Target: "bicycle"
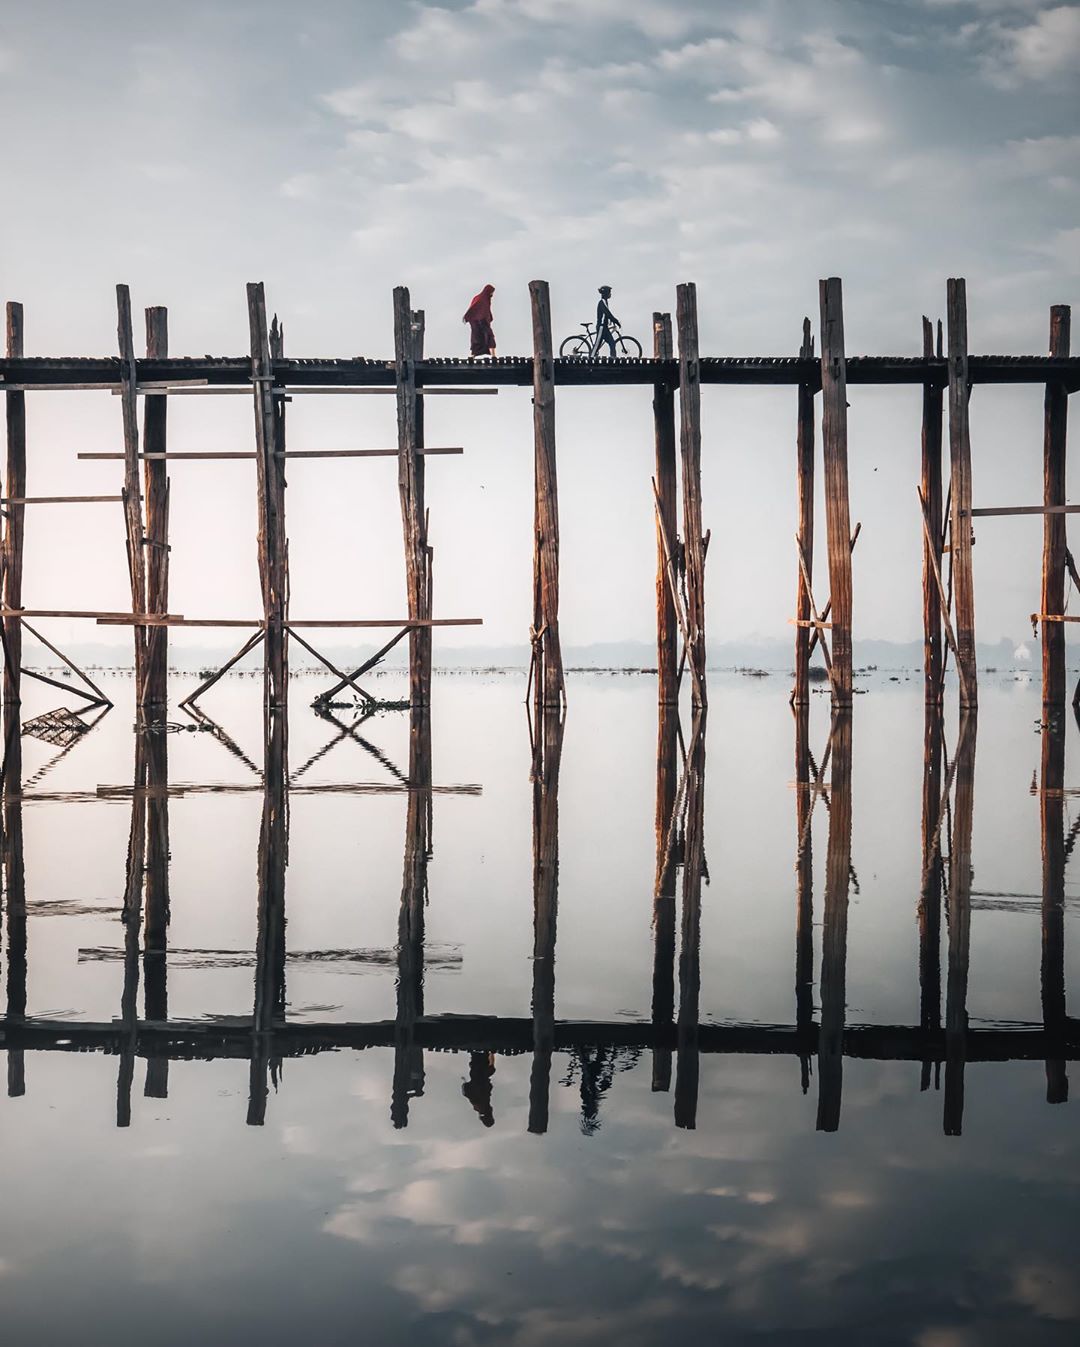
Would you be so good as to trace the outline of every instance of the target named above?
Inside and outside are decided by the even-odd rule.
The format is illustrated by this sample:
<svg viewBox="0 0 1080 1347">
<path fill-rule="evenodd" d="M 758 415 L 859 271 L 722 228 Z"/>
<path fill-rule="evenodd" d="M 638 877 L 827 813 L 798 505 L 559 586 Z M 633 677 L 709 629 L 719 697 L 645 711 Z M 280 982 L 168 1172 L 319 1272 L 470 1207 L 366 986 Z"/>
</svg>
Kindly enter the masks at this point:
<svg viewBox="0 0 1080 1347">
<path fill-rule="evenodd" d="M 585 332 L 572 335 L 562 342 L 559 349 L 559 357 L 590 357 L 596 337 L 595 325 L 587 321 L 582 323 Z M 612 332 L 617 354 L 622 357 L 642 358 L 642 346 L 636 338 L 624 336 L 619 328 L 614 328 Z"/>
</svg>

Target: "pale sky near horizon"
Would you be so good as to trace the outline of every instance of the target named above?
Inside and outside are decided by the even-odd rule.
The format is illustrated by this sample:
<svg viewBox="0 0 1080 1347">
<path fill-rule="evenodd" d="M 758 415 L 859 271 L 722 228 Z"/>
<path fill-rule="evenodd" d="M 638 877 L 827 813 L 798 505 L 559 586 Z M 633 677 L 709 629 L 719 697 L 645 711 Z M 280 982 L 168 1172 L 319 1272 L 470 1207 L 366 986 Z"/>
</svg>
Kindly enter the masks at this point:
<svg viewBox="0 0 1080 1347">
<path fill-rule="evenodd" d="M 130 283 L 134 305 L 167 304 L 173 354 L 246 352 L 245 281 L 263 279 L 292 355 L 392 354 L 391 287 L 406 283 L 426 315 L 430 354 L 466 353 L 463 307 L 490 280 L 500 353 L 529 354 L 528 280 L 550 280 L 556 340 L 594 312 L 597 284 L 612 284 L 614 312 L 647 344 L 653 309 L 673 309 L 677 281 L 698 282 L 702 354 L 794 354 L 804 313 L 817 323 L 818 277 L 843 277 L 848 353 L 916 353 L 922 315 L 943 316 L 947 276 L 966 275 L 973 352 L 1045 352 L 1050 304 L 1080 302 L 1080 5 L 1000 0 L 787 0 L 478 0 L 437 5 L 384 0 L 185 4 L 44 1 L 7 10 L 0 32 L 0 118 L 5 129 L 0 296 L 25 303 L 27 354 L 114 353 L 116 281 Z M 486 627 L 439 635 L 443 644 L 521 642 L 531 613 L 532 433 L 528 391 L 490 398 L 429 400 L 428 442 L 465 445 L 464 457 L 430 460 L 428 486 L 437 617 L 482 616 Z M 649 389 L 559 390 L 557 407 L 563 560 L 563 640 L 568 644 L 650 637 L 653 629 L 652 425 Z M 793 389 L 704 390 L 704 517 L 709 528 L 709 637 L 786 636 L 796 580 Z M 397 617 L 406 611 L 395 468 L 391 459 L 293 464 L 288 499 L 294 617 Z M 855 635 L 908 640 L 920 634 L 919 389 L 851 389 L 851 517 L 864 525 L 855 559 Z M 195 617 L 256 614 L 254 465 L 172 464 L 172 610 Z M 126 608 L 128 600 L 119 506 L 41 507 L 28 517 L 25 601 L 33 607 Z M 76 451 L 120 449 L 119 403 L 105 393 L 28 398 L 30 494 L 118 491 L 121 465 L 77 463 Z M 1041 497 L 1042 389 L 975 389 L 972 405 L 975 504 L 1035 504 Z M 978 637 L 1022 639 L 1039 598 L 1040 520 L 982 520 L 975 553 Z M 290 407 L 291 448 L 390 446 L 394 432 L 392 398 L 306 398 Z M 170 403 L 170 448 L 250 449 L 253 413 L 245 398 L 188 398 Z M 100 641 L 102 628 L 55 623 L 61 639 Z M 824 518 L 819 514 L 818 587 L 824 602 Z"/>
</svg>

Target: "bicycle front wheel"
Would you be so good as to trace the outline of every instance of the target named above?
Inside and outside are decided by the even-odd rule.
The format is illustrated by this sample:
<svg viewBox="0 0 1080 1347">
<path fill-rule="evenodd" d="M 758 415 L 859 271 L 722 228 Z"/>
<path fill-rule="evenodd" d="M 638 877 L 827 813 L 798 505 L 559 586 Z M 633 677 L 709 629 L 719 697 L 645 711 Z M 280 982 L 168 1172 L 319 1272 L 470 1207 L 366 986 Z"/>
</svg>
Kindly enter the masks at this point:
<svg viewBox="0 0 1080 1347">
<path fill-rule="evenodd" d="M 574 356 L 583 357 L 590 355 L 590 344 L 588 338 L 580 333 L 566 338 L 562 343 L 559 349 L 559 357 L 570 357 Z"/>
<path fill-rule="evenodd" d="M 642 358 L 642 348 L 640 343 L 637 339 L 620 335 L 616 340 L 616 350 L 618 355 L 623 357 L 638 358 Z"/>
</svg>

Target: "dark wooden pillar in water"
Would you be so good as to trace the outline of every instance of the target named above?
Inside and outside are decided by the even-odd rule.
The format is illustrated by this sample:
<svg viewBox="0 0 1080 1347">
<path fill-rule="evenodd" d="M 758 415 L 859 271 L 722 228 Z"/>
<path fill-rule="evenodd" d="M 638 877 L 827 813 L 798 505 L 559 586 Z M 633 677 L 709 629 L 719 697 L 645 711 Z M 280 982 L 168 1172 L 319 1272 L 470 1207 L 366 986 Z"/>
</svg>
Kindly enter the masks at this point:
<svg viewBox="0 0 1080 1347">
<path fill-rule="evenodd" d="M 423 354 L 423 323 L 421 314 L 419 330 L 414 329 L 415 315 L 411 308 L 408 287 L 395 287 L 393 296 L 398 445 L 398 481 L 405 554 L 408 615 L 413 620 L 430 619 L 430 571 L 425 500 L 424 462 L 422 452 L 422 408 L 416 380 L 416 363 Z M 414 630 L 410 634 L 410 704 L 420 706 L 428 705 L 430 698 L 431 668 L 431 630 Z"/>
<path fill-rule="evenodd" d="M 920 893 L 918 911 L 920 1002 L 920 1026 L 927 1041 L 937 1036 L 941 1027 L 941 973 L 940 958 L 941 906 L 944 872 L 940 837 L 941 819 L 943 727 L 940 709 L 928 700 L 924 715 L 924 751 L 921 823 L 922 857 Z M 929 1089 L 931 1081 L 931 1064 L 928 1058 L 922 1063 L 921 1090 Z M 940 667 L 936 685 L 940 688 Z"/>
<path fill-rule="evenodd" d="M 796 1026 L 800 1042 L 801 1085 L 804 1095 L 809 1087 L 810 1050 L 809 1045 L 812 1036 L 814 1007 L 813 999 L 814 957 L 813 930 L 813 868 L 811 822 L 814 800 L 811 785 L 809 738 L 809 705 L 795 702 L 795 780 L 797 837 L 796 870 L 796 929 L 795 982 Z"/>
<path fill-rule="evenodd" d="M 1041 993 L 1044 1027 L 1048 1041 L 1063 1041 L 1067 1023 L 1064 933 L 1066 861 L 1064 795 L 1065 729 L 1061 717 L 1055 716 L 1042 729 L 1040 810 L 1042 875 L 1042 922 Z M 1065 1056 L 1048 1054 L 1046 1061 L 1047 1103 L 1065 1103 L 1068 1098 L 1068 1080 Z"/>
<path fill-rule="evenodd" d="M 821 1003 L 818 1060 L 819 1093 L 816 1125 L 818 1131 L 835 1132 L 839 1127 L 842 1101 L 843 1043 L 846 1013 L 846 963 L 852 827 L 852 716 L 841 711 L 833 716 L 831 739 L 831 786 L 824 898 L 820 992 Z"/>
<path fill-rule="evenodd" d="M 123 495 L 132 613 L 146 614 L 146 582 L 137 396 L 137 380 L 129 287 L 117 284 L 118 334 L 121 371 L 121 401 L 124 447 L 124 482 Z M 136 705 L 142 706 L 146 683 L 147 628 L 135 625 L 133 629 Z"/>
<path fill-rule="evenodd" d="M 247 1121 L 249 1125 L 264 1125 L 269 1078 L 276 1084 L 281 1059 L 272 1052 L 273 1029 L 284 1020 L 286 997 L 285 965 L 286 947 L 285 890 L 288 859 L 289 816 L 287 714 L 268 714 L 263 779 L 263 805 L 258 848 L 256 959 L 253 1018 L 253 1035 Z"/>
<path fill-rule="evenodd" d="M 163 727 L 146 733 L 146 845 L 145 912 L 143 930 L 144 1015 L 147 1021 L 165 1022 L 168 1018 L 167 961 L 168 929 L 170 914 L 169 891 L 169 860 L 168 735 Z M 144 1093 L 149 1098 L 166 1098 L 168 1093 L 169 1059 L 164 1055 L 147 1059 Z M 160 401 L 165 399 L 151 398 L 147 402 Z"/>
<path fill-rule="evenodd" d="M 654 956 L 652 995 L 652 1022 L 659 1036 L 670 1030 L 674 1023 L 674 977 L 676 910 L 676 877 L 679 860 L 678 823 L 675 813 L 679 764 L 679 719 L 677 706 L 661 702 L 659 708 L 655 821 L 656 853 L 653 918 Z M 672 1057 L 669 1046 L 655 1046 L 652 1058 L 652 1090 L 665 1091 L 670 1090 Z"/>
<path fill-rule="evenodd" d="M 270 333 L 268 329 L 264 288 L 261 282 L 247 285 L 247 296 L 254 396 L 258 509 L 258 554 L 266 631 L 264 643 L 264 708 L 277 714 L 286 710 L 288 686 L 288 554 L 285 515 L 285 458 L 277 456 L 284 452 L 285 414 L 283 399 L 273 395 L 274 375 Z M 284 339 L 275 319 L 274 344 L 280 356 Z M 267 717 L 268 750 L 272 726 Z"/>
<path fill-rule="evenodd" d="M 942 698 L 942 617 L 940 596 L 935 579 L 934 560 L 941 566 L 943 528 L 942 455 L 943 387 L 928 379 L 923 386 L 921 446 L 921 492 L 926 505 L 934 551 L 932 556 L 929 542 L 923 532 L 923 569 L 922 582 L 923 604 L 925 697 L 927 704 L 939 705 Z M 923 355 L 928 361 L 935 355 L 932 323 L 925 315 L 922 320 Z M 937 357 L 941 357 L 941 324 L 938 328 Z"/>
<path fill-rule="evenodd" d="M 677 456 L 674 407 L 674 390 L 670 382 L 662 381 L 654 385 L 653 396 L 656 492 L 662 525 L 657 523 L 657 566 L 656 585 L 658 698 L 661 706 L 678 701 L 678 626 L 666 561 L 663 537 L 665 533 L 674 548 L 678 532 Z M 670 361 L 674 355 L 671 316 L 667 313 L 653 312 L 654 359 Z"/>
<path fill-rule="evenodd" d="M 23 842 L 21 728 L 18 701 L 5 704 L 5 745 L 2 780 L 3 800 L 3 833 L 0 851 L 3 867 L 3 906 L 6 923 L 6 1016 L 9 1024 L 16 1024 L 25 1017 L 27 997 L 27 952 L 26 897 Z M 25 1095 L 24 1053 L 21 1048 L 9 1047 L 7 1051 L 7 1091 L 10 1098 Z"/>
<path fill-rule="evenodd" d="M 555 422 L 555 397 L 549 288 L 546 281 L 530 281 L 533 348 L 534 498 L 534 604 L 532 634 L 533 660 L 533 698 L 538 734 L 541 707 L 558 710 L 565 704 L 565 688 L 559 629 L 559 527 Z"/>
<path fill-rule="evenodd" d="M 706 872 L 704 816 L 707 711 L 702 708 L 695 714 L 686 768 L 686 811 L 679 965 L 679 1001 L 676 1036 L 677 1052 L 674 1104 L 674 1120 L 677 1127 L 691 1129 L 696 1128 L 699 1076 L 700 913 L 702 883 Z"/>
<path fill-rule="evenodd" d="M 826 518 L 832 615 L 833 705 L 840 710 L 852 705 L 852 567 L 847 444 L 847 418 L 846 365 L 841 280 L 834 277 L 819 282 L 820 298 L 821 367 L 823 403 L 822 432 Z"/>
<path fill-rule="evenodd" d="M 705 557 L 707 544 L 702 522 L 701 454 L 700 374 L 696 285 L 684 282 L 677 287 L 677 314 L 680 400 L 680 443 L 683 491 L 683 541 L 687 605 L 688 639 L 687 657 L 693 680 L 693 705 L 700 708 L 708 704 L 705 676 L 706 653 L 705 598 Z"/>
<path fill-rule="evenodd" d="M 972 488 L 969 420 L 968 331 L 965 281 L 960 278 L 947 280 L 947 311 L 951 493 L 950 537 L 956 636 L 959 655 L 960 703 L 962 709 L 977 708 L 977 684 L 972 547 Z"/>
<path fill-rule="evenodd" d="M 419 704 L 410 710 L 410 734 L 409 789 L 406 820 L 402 885 L 398 932 L 398 966 L 394 1069 L 390 1120 L 396 1129 L 408 1125 L 409 1099 L 423 1095 L 425 1078 L 423 1049 L 415 1044 L 415 1021 L 423 1015 L 425 912 L 428 894 L 428 865 L 432 852 L 432 782 L 430 709 Z"/>
<path fill-rule="evenodd" d="M 801 382 L 798 389 L 797 427 L 797 535 L 805 558 L 807 571 L 812 583 L 814 539 L 814 472 L 815 442 L 814 421 L 816 380 Z M 809 668 L 811 628 L 797 625 L 795 632 L 795 676 L 793 701 L 797 707 L 809 704 Z M 809 590 L 800 565 L 798 571 L 796 606 L 796 619 L 802 622 L 808 621 L 811 615 Z M 800 358 L 808 360 L 813 359 L 814 347 L 810 318 L 803 320 L 803 335 Z"/>
<path fill-rule="evenodd" d="M 550 1074 L 554 1042 L 555 1004 L 555 953 L 557 928 L 559 836 L 558 793 L 564 721 L 557 711 L 548 710 L 533 727 L 533 859 L 534 937 L 532 1001 L 533 1037 L 533 1056 L 530 1078 L 528 1129 L 530 1133 L 543 1134 L 548 1127 Z"/>
<path fill-rule="evenodd" d="M 1066 502 L 1066 447 L 1068 392 L 1063 382 L 1057 381 L 1046 385 L 1044 407 L 1044 506 L 1064 506 Z M 1063 615 L 1065 591 L 1066 517 L 1062 512 L 1044 515 L 1041 612 L 1045 615 Z M 1044 620 L 1042 626 L 1042 679 L 1044 711 L 1059 715 L 1063 713 L 1066 699 L 1066 643 L 1064 622 Z M 1051 308 L 1049 354 L 1059 358 L 1070 354 L 1071 311 L 1068 305 L 1056 305 Z"/>
<path fill-rule="evenodd" d="M 955 779 L 947 906 L 948 922 L 948 958 L 946 992 L 946 1049 L 944 1103 L 944 1130 L 946 1135 L 959 1136 L 962 1131 L 967 1024 L 966 1004 L 970 955 L 971 888 L 972 878 L 971 857 L 977 717 L 970 713 L 962 716 L 955 762 Z"/>
<path fill-rule="evenodd" d="M 143 463 L 146 518 L 146 579 L 148 612 L 166 614 L 168 609 L 169 548 L 168 544 L 169 486 L 166 461 L 146 458 Z M 167 702 L 168 648 L 168 629 L 164 626 L 146 628 L 146 676 L 140 706 L 163 714 Z M 143 450 L 146 455 L 165 453 L 167 448 L 167 396 L 144 397 Z M 163 359 L 168 357 L 167 308 L 151 306 L 146 311 L 146 357 Z"/>
<path fill-rule="evenodd" d="M 5 395 L 6 409 L 6 467 L 3 485 L 8 498 L 23 498 L 26 494 L 26 438 L 25 393 L 9 392 Z M 4 533 L 4 558 L 3 596 L 6 607 L 17 608 L 22 607 L 22 579 L 25 506 L 19 504 L 6 506 L 7 521 Z M 18 721 L 18 704 L 21 699 L 21 664 L 22 634 L 20 618 L 3 618 L 5 652 L 3 694 L 6 721 Z M 22 358 L 24 353 L 23 305 L 10 301 L 6 307 L 6 354 L 8 358 Z"/>
</svg>

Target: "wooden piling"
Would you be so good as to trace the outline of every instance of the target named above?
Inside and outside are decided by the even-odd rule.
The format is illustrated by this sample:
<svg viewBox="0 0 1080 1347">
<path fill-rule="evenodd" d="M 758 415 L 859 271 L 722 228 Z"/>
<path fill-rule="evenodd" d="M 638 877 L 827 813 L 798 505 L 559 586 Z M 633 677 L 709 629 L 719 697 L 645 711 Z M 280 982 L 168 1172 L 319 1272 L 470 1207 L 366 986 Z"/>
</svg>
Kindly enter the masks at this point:
<svg viewBox="0 0 1080 1347">
<path fill-rule="evenodd" d="M 820 991 L 821 1004 L 818 1055 L 818 1080 L 819 1092 L 816 1125 L 817 1131 L 834 1132 L 839 1128 L 842 1101 L 843 1047 L 846 1011 L 846 958 L 852 835 L 852 717 L 849 711 L 834 714 L 831 733 L 831 783 L 824 897 Z"/>
<path fill-rule="evenodd" d="M 707 544 L 702 525 L 700 379 L 696 284 L 683 282 L 677 288 L 677 313 L 680 407 L 680 443 L 683 491 L 683 537 L 688 629 L 687 658 L 694 673 L 693 701 L 694 707 L 707 705 L 705 602 L 705 555 Z"/>
<path fill-rule="evenodd" d="M 430 570 L 427 543 L 427 523 L 424 493 L 424 460 L 419 450 L 422 443 L 422 409 L 417 390 L 415 366 L 423 340 L 423 327 L 414 332 L 409 290 L 405 287 L 395 287 L 393 297 L 398 448 L 398 480 L 405 553 L 407 602 L 410 620 L 430 617 L 427 604 Z M 421 706 L 430 703 L 431 647 L 430 634 L 423 640 L 418 632 L 410 632 L 410 704 Z"/>
<path fill-rule="evenodd" d="M 656 857 L 653 912 L 654 959 L 652 991 L 652 1023 L 659 1031 L 674 1024 L 674 968 L 676 937 L 676 876 L 680 857 L 678 840 L 679 824 L 676 807 L 679 764 L 679 719 L 677 706 L 661 701 L 659 707 L 655 819 Z M 652 1091 L 666 1091 L 670 1089 L 672 1058 L 670 1047 L 658 1046 L 652 1052 Z"/>
<path fill-rule="evenodd" d="M 123 496 L 128 564 L 131 592 L 132 613 L 146 614 L 146 580 L 141 486 L 139 468 L 140 449 L 137 398 L 137 380 L 130 294 L 128 286 L 120 284 L 116 286 L 118 319 L 118 340 L 121 369 L 120 391 L 124 442 L 124 481 Z M 146 628 L 133 627 L 136 706 L 143 705 L 146 679 Z"/>
<path fill-rule="evenodd" d="M 542 708 L 558 710 L 565 704 L 565 686 L 559 629 L 559 521 L 555 424 L 554 370 L 549 288 L 546 281 L 534 280 L 529 283 L 533 341 L 534 509 L 534 608 L 531 634 L 534 717 L 539 724 Z"/>
<path fill-rule="evenodd" d="M 852 572 L 847 441 L 847 380 L 841 279 L 833 277 L 820 282 L 821 371 L 823 402 L 822 433 L 826 519 L 832 615 L 832 682 L 833 704 L 839 710 L 852 705 Z"/>
<path fill-rule="evenodd" d="M 143 441 L 143 463 L 146 518 L 146 561 L 147 613 L 168 614 L 169 543 L 168 539 L 169 483 L 166 460 L 146 456 L 167 453 L 167 397 L 151 397 L 144 399 Z M 168 632 L 165 626 L 146 629 L 146 671 L 140 706 L 161 711 L 167 703 L 168 653 Z M 146 353 L 148 359 L 166 359 L 168 355 L 167 309 L 163 307 L 146 308 Z"/>
<path fill-rule="evenodd" d="M 921 490 L 929 521 L 929 536 L 923 535 L 923 566 L 922 585 L 924 641 L 924 686 L 926 703 L 939 705 L 942 697 L 942 626 L 941 603 L 934 570 L 941 567 L 943 531 L 942 456 L 943 388 L 929 379 L 923 386 L 921 445 Z M 928 360 L 934 357 L 933 327 L 925 315 L 922 320 L 923 356 Z M 940 327 L 939 323 L 939 357 L 940 353 Z"/>
<path fill-rule="evenodd" d="M 1042 623 L 1042 681 L 1044 710 L 1057 714 L 1063 713 L 1066 697 L 1066 644 L 1064 623 L 1044 620 L 1046 615 L 1064 614 L 1065 587 L 1066 519 L 1064 512 L 1044 514 L 1041 609 L 1044 619 Z M 1063 507 L 1066 502 L 1066 448 L 1068 392 L 1064 382 L 1055 381 L 1046 385 L 1044 403 L 1044 450 L 1043 454 L 1044 502 L 1045 507 Z M 1049 353 L 1053 358 L 1070 355 L 1071 311 L 1068 305 L 1056 305 L 1051 308 Z"/>
<path fill-rule="evenodd" d="M 1062 718 L 1056 716 L 1043 725 L 1041 747 L 1040 798 L 1042 884 L 1042 903 L 1041 996 L 1044 1028 L 1048 1042 L 1063 1040 L 1067 1024 L 1065 969 L 1065 873 L 1067 861 L 1065 830 L 1064 770 L 1065 762 L 1065 726 Z M 1063 1055 L 1051 1054 L 1045 1060 L 1047 1103 L 1067 1103 L 1069 1090 L 1066 1059 Z"/>
<path fill-rule="evenodd" d="M 395 1022 L 395 1051 L 390 1118 L 395 1129 L 408 1125 L 409 1099 L 423 1095 L 425 1080 L 423 1048 L 415 1043 L 416 1022 L 424 1015 L 424 961 L 425 915 L 428 898 L 428 866 L 432 851 L 432 777 L 430 708 L 419 704 L 410 707 L 409 789 L 406 818 L 402 885 L 398 925 L 397 1002 Z"/>
<path fill-rule="evenodd" d="M 815 798 L 812 792 L 809 741 L 809 702 L 795 703 L 795 780 L 797 844 L 795 865 L 796 881 L 796 928 L 795 983 L 796 1027 L 801 1039 L 808 1043 L 812 1034 L 814 1009 L 813 998 L 814 966 L 813 917 L 813 849 L 810 823 Z M 810 1054 L 806 1051 L 800 1054 L 801 1084 L 804 1095 L 809 1087 Z"/>
<path fill-rule="evenodd" d="M 948 939 L 945 1028 L 946 1042 L 944 1097 L 944 1133 L 950 1136 L 961 1136 L 964 1105 L 964 1075 L 967 1052 L 967 996 L 970 956 L 971 890 L 971 853 L 974 798 L 974 779 L 977 718 L 970 712 L 961 716 L 958 743 L 955 756 L 955 778 L 947 903 Z"/>
<path fill-rule="evenodd" d="M 258 553 L 263 602 L 263 616 L 266 626 L 264 645 L 264 707 L 275 712 L 286 708 L 288 687 L 288 554 L 285 521 L 285 461 L 276 455 L 284 450 L 284 400 L 273 396 L 274 375 L 263 283 L 248 283 L 247 294 L 254 401 L 258 503 Z M 275 344 L 280 351 L 283 338 L 275 320 Z"/>
<path fill-rule="evenodd" d="M 702 706 L 695 715 L 687 758 L 685 795 L 686 811 L 679 961 L 679 1001 L 676 1034 L 677 1055 L 673 1115 L 677 1128 L 695 1129 L 698 1098 L 700 1051 L 699 1037 L 700 1017 L 700 931 L 702 882 L 706 872 L 705 839 L 705 779 L 707 710 Z"/>
<path fill-rule="evenodd" d="M 814 536 L 814 469 L 815 442 L 814 421 L 816 384 L 806 380 L 798 386 L 796 476 L 797 500 L 797 534 L 808 572 L 804 577 L 802 566 L 798 567 L 796 606 L 796 620 L 803 624 L 812 617 L 808 581 L 812 584 Z M 808 705 L 809 700 L 809 662 L 811 650 L 811 628 L 800 624 L 795 630 L 795 675 L 793 701 L 796 706 Z M 814 341 L 811 331 L 811 320 L 807 316 L 803 321 L 803 333 L 800 358 L 808 360 L 814 356 Z"/>
<path fill-rule="evenodd" d="M 2 865 L 2 899 L 6 928 L 6 1026 L 8 1030 L 25 1020 L 27 997 L 27 926 L 23 831 L 22 766 L 22 746 L 19 702 L 5 702 L 4 747 L 2 782 L 2 807 L 3 827 L 0 839 L 0 861 Z M 7 1046 L 7 1091 L 10 1098 L 25 1095 L 25 1067 L 23 1049 Z"/>
<path fill-rule="evenodd" d="M 674 390 L 669 381 L 659 381 L 653 387 L 653 403 L 657 508 L 660 514 L 657 524 L 657 566 L 656 583 L 658 697 L 661 705 L 678 702 L 678 627 L 666 560 L 665 537 L 677 548 L 678 513 L 677 458 L 674 407 Z M 671 315 L 655 311 L 653 315 L 654 359 L 668 361 L 674 357 Z"/>
<path fill-rule="evenodd" d="M 920 1027 L 929 1041 L 939 1033 L 941 1026 L 941 972 L 940 955 L 941 905 L 944 877 L 944 865 L 941 846 L 941 808 L 943 740 L 944 730 L 939 707 L 927 699 L 924 717 L 924 747 L 921 822 L 922 859 L 920 893 L 918 908 L 920 1011 Z M 927 1059 L 922 1065 L 921 1090 L 929 1089 L 931 1065 Z"/>
<path fill-rule="evenodd" d="M 554 1043 L 555 1017 L 555 957 L 558 903 L 559 830 L 558 791 L 564 724 L 560 711 L 542 707 L 540 721 L 533 724 L 533 862 L 534 940 L 532 997 L 533 1055 L 530 1076 L 528 1132 L 544 1134 L 548 1127 L 550 1074 Z"/>
<path fill-rule="evenodd" d="M 143 975 L 145 1020 L 161 1022 L 168 1020 L 167 948 L 170 914 L 169 883 L 170 837 L 169 831 L 168 750 L 169 735 L 161 728 L 146 733 L 146 833 L 145 910 L 143 928 Z M 148 1098 L 166 1098 L 168 1094 L 168 1057 L 151 1057 L 147 1059 L 144 1092 Z"/>
<path fill-rule="evenodd" d="M 958 649 L 958 670 L 961 676 L 960 704 L 962 709 L 975 709 L 977 705 L 977 683 L 971 518 L 972 500 L 971 455 L 968 405 L 970 394 L 966 292 L 964 278 L 950 278 L 947 284 L 948 390 L 951 489 L 950 539 L 956 638 Z"/>
<path fill-rule="evenodd" d="M 24 497 L 26 493 L 26 438 L 25 393 L 9 391 L 6 395 L 6 463 L 4 486 L 9 496 Z M 20 505 L 8 506 L 3 552 L 4 571 L 2 582 L 5 608 L 22 607 L 22 579 L 25 506 Z M 3 683 L 3 696 L 6 718 L 8 706 L 17 707 L 21 697 L 22 632 L 20 618 L 7 616 L 3 621 L 5 653 Z M 6 307 L 6 353 L 8 358 L 21 358 L 24 354 L 23 305 L 10 301 Z"/>
</svg>

